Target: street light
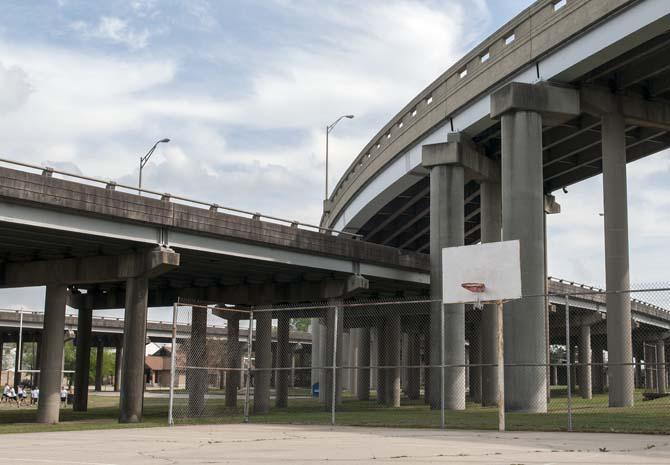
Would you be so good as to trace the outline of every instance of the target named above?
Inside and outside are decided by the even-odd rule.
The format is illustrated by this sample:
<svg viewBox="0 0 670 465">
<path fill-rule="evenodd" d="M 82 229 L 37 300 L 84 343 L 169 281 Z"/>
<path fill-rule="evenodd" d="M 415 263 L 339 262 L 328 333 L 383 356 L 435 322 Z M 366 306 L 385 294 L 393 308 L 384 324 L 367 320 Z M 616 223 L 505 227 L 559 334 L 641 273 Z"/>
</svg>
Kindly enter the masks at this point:
<svg viewBox="0 0 670 465">
<path fill-rule="evenodd" d="M 152 147 L 145 156 L 141 157 L 140 160 L 139 181 L 138 186 L 139 193 L 141 196 L 142 180 L 142 172 L 143 168 L 147 163 L 150 158 L 154 152 L 158 144 L 163 143 L 169 143 L 171 139 L 167 138 L 163 138 L 165 139 L 158 140 Z"/>
<path fill-rule="evenodd" d="M 342 118 L 353 119 L 355 115 L 349 115 L 345 115 L 341 116 L 331 124 L 327 126 L 326 131 L 326 155 L 325 184 L 325 199 L 328 200 L 328 137 L 330 133 L 339 122 Z"/>
</svg>

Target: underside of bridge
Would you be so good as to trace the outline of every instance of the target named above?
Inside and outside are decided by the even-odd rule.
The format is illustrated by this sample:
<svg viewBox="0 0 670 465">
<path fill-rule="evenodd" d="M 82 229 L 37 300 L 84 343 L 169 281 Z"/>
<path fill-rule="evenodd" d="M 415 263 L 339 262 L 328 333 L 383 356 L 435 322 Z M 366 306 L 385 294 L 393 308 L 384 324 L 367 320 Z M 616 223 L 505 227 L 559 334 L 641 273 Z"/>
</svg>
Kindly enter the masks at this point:
<svg viewBox="0 0 670 465">
<path fill-rule="evenodd" d="M 555 80 L 553 83 L 587 91 L 591 89 L 601 89 L 614 94 L 635 97 L 647 102 L 670 103 L 670 34 L 665 33 L 582 75 L 577 79 L 566 81 Z M 578 116 L 556 125 L 544 125 L 542 139 L 543 151 L 544 190 L 546 194 L 602 173 L 601 121 L 599 117 L 584 112 Z M 427 253 L 430 249 L 429 230 L 430 219 L 429 198 L 430 194 L 428 172 L 420 168 L 414 171 L 418 181 L 378 211 L 358 232 L 364 235 L 365 240 L 409 250 Z M 632 162 L 670 147 L 670 127 L 635 124 L 627 124 L 625 130 L 627 162 Z M 480 242 L 480 206 L 479 183 L 471 181 L 465 185 L 464 217 L 465 245 Z M 501 160 L 501 123 L 490 120 L 488 129 L 470 136 L 487 157 L 497 161 Z"/>
</svg>

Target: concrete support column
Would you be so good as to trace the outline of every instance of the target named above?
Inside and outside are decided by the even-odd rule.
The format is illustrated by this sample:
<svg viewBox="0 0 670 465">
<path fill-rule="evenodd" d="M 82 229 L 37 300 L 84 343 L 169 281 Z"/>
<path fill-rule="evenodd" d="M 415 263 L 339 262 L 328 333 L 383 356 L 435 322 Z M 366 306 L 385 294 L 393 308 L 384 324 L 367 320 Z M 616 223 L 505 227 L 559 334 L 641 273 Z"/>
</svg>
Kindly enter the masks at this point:
<svg viewBox="0 0 670 465">
<path fill-rule="evenodd" d="M 114 391 L 117 392 L 120 390 L 120 386 L 122 367 L 122 347 L 123 343 L 121 338 L 119 338 L 116 343 L 115 352 L 115 366 L 114 387 Z M 172 350 L 176 350 L 173 347 Z"/>
<path fill-rule="evenodd" d="M 464 245 L 464 168 L 457 164 L 439 164 L 427 165 L 426 160 L 426 150 L 428 146 L 424 146 L 424 165 L 430 169 L 430 244 L 431 266 L 431 299 L 439 301 L 431 303 L 430 320 L 431 365 L 438 366 L 443 363 L 449 365 L 465 365 L 465 320 L 463 304 L 451 304 L 443 306 L 440 301 L 442 297 L 442 248 Z M 445 408 L 451 410 L 461 410 L 465 408 L 465 368 L 461 366 L 444 368 L 444 400 Z M 430 379 L 430 404 L 433 409 L 440 409 L 441 401 L 440 396 L 441 372 L 440 368 L 433 368 Z M 443 331 L 444 333 L 444 354 L 441 350 Z M 442 325 L 442 312 L 444 312 L 444 325 Z"/>
<path fill-rule="evenodd" d="M 420 398 L 420 369 L 419 367 L 421 363 L 420 355 L 421 349 L 421 341 L 420 334 L 416 329 L 412 329 L 408 334 L 408 352 L 407 363 L 411 368 L 407 368 L 407 382 L 405 390 L 407 397 L 411 400 L 416 400 Z"/>
<path fill-rule="evenodd" d="M 254 413 L 259 414 L 267 414 L 270 410 L 270 392 L 272 361 L 272 349 L 271 345 L 272 329 L 272 314 L 268 311 L 255 313 L 256 325 L 256 339 L 254 345 L 255 359 L 254 390 Z"/>
<path fill-rule="evenodd" d="M 530 412 L 547 412 L 546 381 L 546 348 L 544 288 L 544 204 L 542 154 L 542 116 L 536 111 L 513 110 L 501 115 L 502 147 L 502 196 L 503 240 L 520 240 L 522 291 L 524 295 L 535 295 L 539 297 L 528 297 L 505 304 L 504 314 L 505 364 L 523 364 L 535 366 L 518 366 L 505 370 L 505 407 L 507 411 Z"/>
<path fill-rule="evenodd" d="M 337 321 L 335 317 L 335 307 L 330 307 L 327 309 L 326 324 L 326 338 L 327 344 L 324 356 L 325 371 L 324 384 L 324 389 L 325 409 L 330 412 L 332 405 L 332 395 L 333 383 L 335 383 L 335 388 L 336 394 L 335 399 L 336 405 L 341 403 L 342 377 L 342 369 L 337 369 L 334 380 L 332 366 L 342 366 L 344 350 L 343 345 L 343 312 L 341 308 L 337 310 Z M 337 339 L 337 353 L 333 353 L 333 344 L 335 336 Z"/>
<path fill-rule="evenodd" d="M 41 334 L 36 336 L 35 357 L 35 365 L 34 370 L 40 370 L 41 362 Z M 40 372 L 34 373 L 33 384 L 39 387 L 40 377 Z M 1 349 L 0 353 L 2 353 Z"/>
<path fill-rule="evenodd" d="M 604 363 L 603 349 L 602 345 L 598 344 L 594 344 L 592 350 L 592 362 L 593 364 L 591 372 L 592 386 L 592 392 L 597 394 L 604 393 L 604 370 L 603 361 Z"/>
<path fill-rule="evenodd" d="M 386 324 L 382 323 L 376 327 L 377 359 L 377 384 L 376 389 L 377 393 L 376 397 L 377 403 L 382 404 L 385 402 L 386 384 L 386 369 L 380 367 L 387 366 L 387 359 L 386 355 L 387 349 L 386 341 L 387 339 Z"/>
<path fill-rule="evenodd" d="M 665 344 L 664 340 L 659 340 L 656 344 L 657 362 L 657 366 L 658 380 L 657 384 L 658 388 L 658 393 L 662 394 L 666 393 L 668 379 L 667 374 Z"/>
<path fill-rule="evenodd" d="M 237 405 L 237 400 L 238 388 L 240 383 L 241 373 L 238 369 L 241 368 L 241 351 L 239 337 L 239 318 L 233 317 L 227 319 L 226 363 L 226 366 L 236 370 L 226 372 L 225 381 L 225 403 L 226 407 L 235 408 Z"/>
<path fill-rule="evenodd" d="M 102 375 L 104 356 L 104 342 L 102 339 L 98 339 L 96 353 L 95 383 L 95 392 L 102 392 Z"/>
<path fill-rule="evenodd" d="M 125 318 L 124 327 L 123 354 L 119 414 L 119 423 L 137 423 L 142 421 L 144 382 L 144 373 L 146 338 L 147 305 L 148 291 L 148 279 L 145 275 L 126 279 Z"/>
<path fill-rule="evenodd" d="M 431 393 L 430 394 L 431 378 L 431 374 L 434 370 L 430 368 L 423 368 L 424 390 L 424 403 L 430 405 Z M 431 347 L 430 336 L 429 332 L 424 329 L 423 336 L 424 365 L 429 365 L 431 362 Z"/>
<path fill-rule="evenodd" d="M 357 396 L 358 400 L 366 401 L 369 400 L 370 388 L 370 327 L 363 327 L 358 329 L 358 342 L 357 365 L 358 369 L 357 382 Z"/>
<path fill-rule="evenodd" d="M 481 403 L 482 399 L 482 370 L 481 366 L 469 366 L 469 385 L 470 399 L 476 403 Z M 476 330 L 469 342 L 469 365 L 479 365 L 482 363 L 481 350 L 481 332 Z"/>
<path fill-rule="evenodd" d="M 591 329 L 590 325 L 584 324 L 580 327 L 579 350 L 579 392 L 582 398 L 587 399 L 592 399 L 592 364 L 591 345 Z"/>
<path fill-rule="evenodd" d="M 481 398 L 482 406 L 497 406 L 498 394 L 498 378 L 496 365 L 497 361 L 497 345 L 498 315 L 496 305 L 486 304 L 482 310 L 480 330 L 481 334 L 481 360 L 486 366 L 482 367 Z M 502 234 L 502 212 L 500 183 L 488 182 L 482 182 L 480 186 L 481 218 L 481 243 L 500 242 Z"/>
<path fill-rule="evenodd" d="M 277 358 L 279 370 L 277 371 L 276 398 L 276 406 L 280 408 L 284 408 L 288 406 L 288 392 L 290 371 L 287 369 L 290 368 L 291 354 L 289 341 L 290 321 L 290 317 L 280 314 L 278 319 L 277 338 Z"/>
<path fill-rule="evenodd" d="M 400 367 L 401 357 L 401 340 L 402 336 L 401 321 L 400 315 L 394 315 L 387 318 L 386 333 L 386 339 L 384 343 L 386 346 L 386 364 L 390 367 L 385 370 L 386 380 L 386 386 L 385 405 L 392 407 L 399 407 L 401 394 L 401 371 Z"/>
<path fill-rule="evenodd" d="M 606 290 L 611 293 L 606 294 L 609 392 L 609 406 L 614 407 L 634 406 L 634 378 L 632 362 L 631 306 L 629 294 L 615 292 L 629 289 L 629 254 L 627 200 L 625 123 L 622 114 L 607 114 L 602 116 L 601 124 L 603 177 Z"/>
<path fill-rule="evenodd" d="M 200 416 L 204 413 L 205 407 L 205 395 L 208 389 L 207 350 L 207 309 L 200 307 L 193 307 L 191 311 L 191 329 L 187 357 L 188 365 L 193 368 L 188 368 L 186 374 L 187 378 L 188 402 L 188 408 L 189 416 L 195 417 Z"/>
<path fill-rule="evenodd" d="M 59 422 L 60 394 L 62 375 L 64 340 L 64 329 L 67 289 L 65 285 L 55 284 L 46 286 L 44 325 L 41 343 L 41 356 L 40 397 L 37 412 L 36 422 L 54 424 Z"/>
<path fill-rule="evenodd" d="M 332 340 L 329 345 L 326 324 L 326 318 L 319 318 L 319 325 L 320 327 L 319 332 L 320 336 L 319 341 L 320 364 L 321 368 L 319 371 L 319 400 L 324 403 L 326 399 L 325 387 L 326 379 L 326 363 L 328 351 L 332 351 Z"/>
<path fill-rule="evenodd" d="M 77 331 L 76 336 L 77 340 L 76 351 L 74 383 L 74 396 L 73 411 L 87 411 L 90 361 L 91 337 L 92 321 L 92 309 L 83 308 L 78 310 Z"/>
</svg>

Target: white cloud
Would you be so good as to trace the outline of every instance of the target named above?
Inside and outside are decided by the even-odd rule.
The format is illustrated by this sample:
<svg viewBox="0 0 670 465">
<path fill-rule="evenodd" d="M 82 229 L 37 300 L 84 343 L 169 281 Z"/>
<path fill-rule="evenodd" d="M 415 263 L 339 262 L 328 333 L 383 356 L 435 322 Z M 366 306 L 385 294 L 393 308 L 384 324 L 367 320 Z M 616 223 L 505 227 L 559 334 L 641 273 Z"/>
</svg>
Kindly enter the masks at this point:
<svg viewBox="0 0 670 465">
<path fill-rule="evenodd" d="M 0 114 L 6 113 L 17 109 L 23 105 L 27 100 L 33 89 L 26 72 L 21 68 L 17 66 L 6 67 L 0 61 Z"/>
<path fill-rule="evenodd" d="M 95 27 L 83 21 L 76 21 L 71 24 L 71 28 L 75 31 L 79 33 L 85 38 L 96 38 L 105 40 L 110 42 L 124 45 L 133 50 L 141 49 L 147 46 L 149 35 L 149 31 L 145 28 L 139 31 L 133 30 L 126 21 L 118 17 L 102 16 Z M 137 8 L 142 8 L 138 2 Z"/>
</svg>

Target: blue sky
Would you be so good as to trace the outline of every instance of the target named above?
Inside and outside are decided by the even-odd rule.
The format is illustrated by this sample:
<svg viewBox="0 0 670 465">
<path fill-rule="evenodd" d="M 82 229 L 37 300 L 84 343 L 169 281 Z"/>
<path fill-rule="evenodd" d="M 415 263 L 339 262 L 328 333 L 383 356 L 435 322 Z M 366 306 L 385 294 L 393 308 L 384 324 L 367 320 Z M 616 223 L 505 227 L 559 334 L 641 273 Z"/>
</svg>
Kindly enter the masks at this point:
<svg viewBox="0 0 670 465">
<path fill-rule="evenodd" d="M 145 187 L 313 223 L 320 218 L 324 171 L 323 150 L 324 126 L 339 115 L 352 112 L 357 118 L 341 123 L 331 137 L 331 187 L 361 148 L 403 105 L 476 44 L 532 2 L 527 0 L 361 1 L 154 1 L 148 0 L 93 2 L 63 0 L 38 2 L 4 1 L 0 37 L 0 153 L 1 157 L 54 166 L 127 183 L 136 183 L 138 158 L 158 139 L 168 136 L 173 141 L 159 148 L 144 173 Z M 604 283 L 600 180 L 596 178 L 559 195 L 564 213 L 550 219 L 550 274 L 597 284 Z M 667 181 L 670 167 L 666 153 L 630 165 L 632 276 L 633 282 L 670 281 L 663 258 L 668 256 L 667 238 L 670 227 Z M 4 292 L 3 306 L 22 304 L 41 307 L 41 292 Z"/>
</svg>

